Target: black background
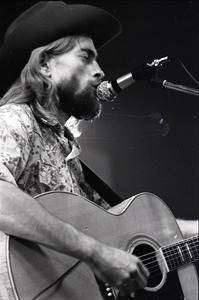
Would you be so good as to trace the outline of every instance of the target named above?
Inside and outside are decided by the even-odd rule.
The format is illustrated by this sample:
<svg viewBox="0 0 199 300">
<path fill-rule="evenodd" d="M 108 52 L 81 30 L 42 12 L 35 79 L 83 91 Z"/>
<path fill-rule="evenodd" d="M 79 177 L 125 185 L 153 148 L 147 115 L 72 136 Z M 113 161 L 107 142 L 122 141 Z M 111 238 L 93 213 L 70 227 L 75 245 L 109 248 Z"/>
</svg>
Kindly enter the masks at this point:
<svg viewBox="0 0 199 300">
<path fill-rule="evenodd" d="M 176 217 L 195 218 L 198 214 L 198 98 L 191 95 L 151 86 L 149 82 L 138 82 L 120 94 L 114 102 L 104 104 L 102 115 L 99 119 L 91 123 L 82 122 L 81 128 L 83 132 L 79 140 L 83 150 L 82 158 L 124 199 L 141 192 L 147 191 L 156 194 L 168 204 Z M 143 64 L 165 56 L 180 58 L 193 76 L 198 80 L 199 62 L 199 5 L 197 1 L 108 1 L 69 1 L 65 3 L 83 3 L 98 6 L 107 10 L 113 14 L 121 21 L 123 29 L 122 34 L 105 47 L 99 51 L 99 64 L 106 74 L 107 80 L 120 76 Z M 21 13 L 38 1 L 0 1 L 0 17 L 1 21 L 0 32 L 1 43 L 7 26 Z M 158 76 L 172 82 L 191 87 L 198 88 L 194 83 L 177 63 L 173 62 L 163 66 L 158 72 Z M 164 121 L 162 126 L 159 121 L 162 117 Z M 164 129 L 170 127 L 169 133 Z"/>
</svg>

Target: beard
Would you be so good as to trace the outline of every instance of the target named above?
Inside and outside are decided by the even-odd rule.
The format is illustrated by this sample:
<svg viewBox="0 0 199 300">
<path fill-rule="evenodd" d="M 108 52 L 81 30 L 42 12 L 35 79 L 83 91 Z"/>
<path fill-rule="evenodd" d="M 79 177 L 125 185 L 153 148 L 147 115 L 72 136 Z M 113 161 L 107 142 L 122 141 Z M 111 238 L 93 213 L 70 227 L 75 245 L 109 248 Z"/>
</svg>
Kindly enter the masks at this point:
<svg viewBox="0 0 199 300">
<path fill-rule="evenodd" d="M 102 106 L 95 94 L 94 88 L 89 87 L 89 85 L 80 92 L 77 92 L 77 81 L 74 77 L 69 84 L 64 82 L 63 82 L 59 84 L 58 89 L 59 104 L 62 111 L 67 114 L 71 116 L 74 116 L 76 119 L 83 120 L 91 121 L 100 116 L 102 108 Z"/>
</svg>

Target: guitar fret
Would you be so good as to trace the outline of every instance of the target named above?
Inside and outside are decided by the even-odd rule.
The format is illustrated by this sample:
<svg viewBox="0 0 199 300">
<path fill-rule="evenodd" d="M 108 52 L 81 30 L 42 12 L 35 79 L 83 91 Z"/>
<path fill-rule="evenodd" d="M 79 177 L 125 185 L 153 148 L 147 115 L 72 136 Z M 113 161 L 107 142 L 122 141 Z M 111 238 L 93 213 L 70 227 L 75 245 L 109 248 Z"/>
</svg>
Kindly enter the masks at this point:
<svg viewBox="0 0 199 300">
<path fill-rule="evenodd" d="M 181 257 L 184 262 L 184 258 L 181 250 L 179 246 L 177 246 L 178 249 Z"/>
<path fill-rule="evenodd" d="M 172 246 L 169 247 L 164 249 L 163 248 L 163 252 L 168 266 L 170 271 L 174 270 L 179 266 L 181 266 L 181 260 L 179 259 L 179 255 L 177 251 L 176 252 L 176 247 Z"/>
<path fill-rule="evenodd" d="M 186 242 L 186 246 L 191 259 L 194 257 L 192 255 L 190 249 L 187 243 Z"/>
<path fill-rule="evenodd" d="M 191 262 L 194 262 L 197 258 L 198 260 L 198 237 L 194 237 L 183 241 L 162 248 L 162 252 L 165 258 L 169 271 L 175 270 L 175 269 Z"/>
<path fill-rule="evenodd" d="M 187 243 L 183 243 L 182 247 L 181 245 L 182 255 L 182 262 L 188 263 L 191 262 L 191 258 L 187 249 L 186 244 Z"/>
<path fill-rule="evenodd" d="M 179 250 L 178 246 L 176 247 L 177 246 L 172 246 L 174 258 L 174 262 L 175 262 L 173 270 L 174 269 L 175 269 L 180 266 L 181 266 L 183 258 L 183 256 L 182 252 L 179 252 Z"/>
<path fill-rule="evenodd" d="M 159 251 L 161 255 L 163 261 L 167 271 L 167 272 L 171 271 L 169 269 L 169 267 L 165 258 L 164 254 L 162 250 L 162 248 L 160 248 Z"/>
<path fill-rule="evenodd" d="M 189 247 L 191 253 L 194 260 L 197 259 L 198 259 L 198 237 L 194 237 L 196 238 L 192 238 L 187 241 L 187 243 Z"/>
</svg>

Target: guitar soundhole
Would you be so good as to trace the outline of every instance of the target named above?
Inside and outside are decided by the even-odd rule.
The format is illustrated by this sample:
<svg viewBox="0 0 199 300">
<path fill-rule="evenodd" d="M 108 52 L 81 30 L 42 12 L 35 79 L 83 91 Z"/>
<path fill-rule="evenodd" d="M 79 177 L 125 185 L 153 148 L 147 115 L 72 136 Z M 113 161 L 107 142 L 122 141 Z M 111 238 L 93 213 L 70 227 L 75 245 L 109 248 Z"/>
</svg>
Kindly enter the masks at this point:
<svg viewBox="0 0 199 300">
<path fill-rule="evenodd" d="M 148 269 L 150 273 L 150 276 L 149 276 L 147 285 L 146 290 L 148 287 L 149 291 L 151 288 L 153 291 L 154 287 L 155 289 L 159 286 L 160 286 L 163 279 L 163 275 L 158 262 L 157 252 L 153 250 L 155 249 L 154 248 L 147 244 L 140 244 L 135 247 L 133 251 L 133 254 L 139 257 L 143 263 Z"/>
</svg>

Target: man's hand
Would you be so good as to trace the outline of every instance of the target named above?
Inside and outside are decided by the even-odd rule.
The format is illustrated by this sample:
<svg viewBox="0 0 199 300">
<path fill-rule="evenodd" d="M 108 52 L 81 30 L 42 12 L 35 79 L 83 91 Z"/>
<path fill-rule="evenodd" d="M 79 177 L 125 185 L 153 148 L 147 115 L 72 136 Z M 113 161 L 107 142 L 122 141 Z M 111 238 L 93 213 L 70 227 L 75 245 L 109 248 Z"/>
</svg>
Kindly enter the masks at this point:
<svg viewBox="0 0 199 300">
<path fill-rule="evenodd" d="M 149 275 L 148 271 L 137 257 L 126 252 L 125 251 L 110 247 L 99 243 L 96 248 L 96 250 L 91 261 L 87 262 L 90 267 L 96 276 L 102 281 L 114 287 L 124 294 L 128 294 L 145 287 L 147 283 L 147 279 Z"/>
</svg>

